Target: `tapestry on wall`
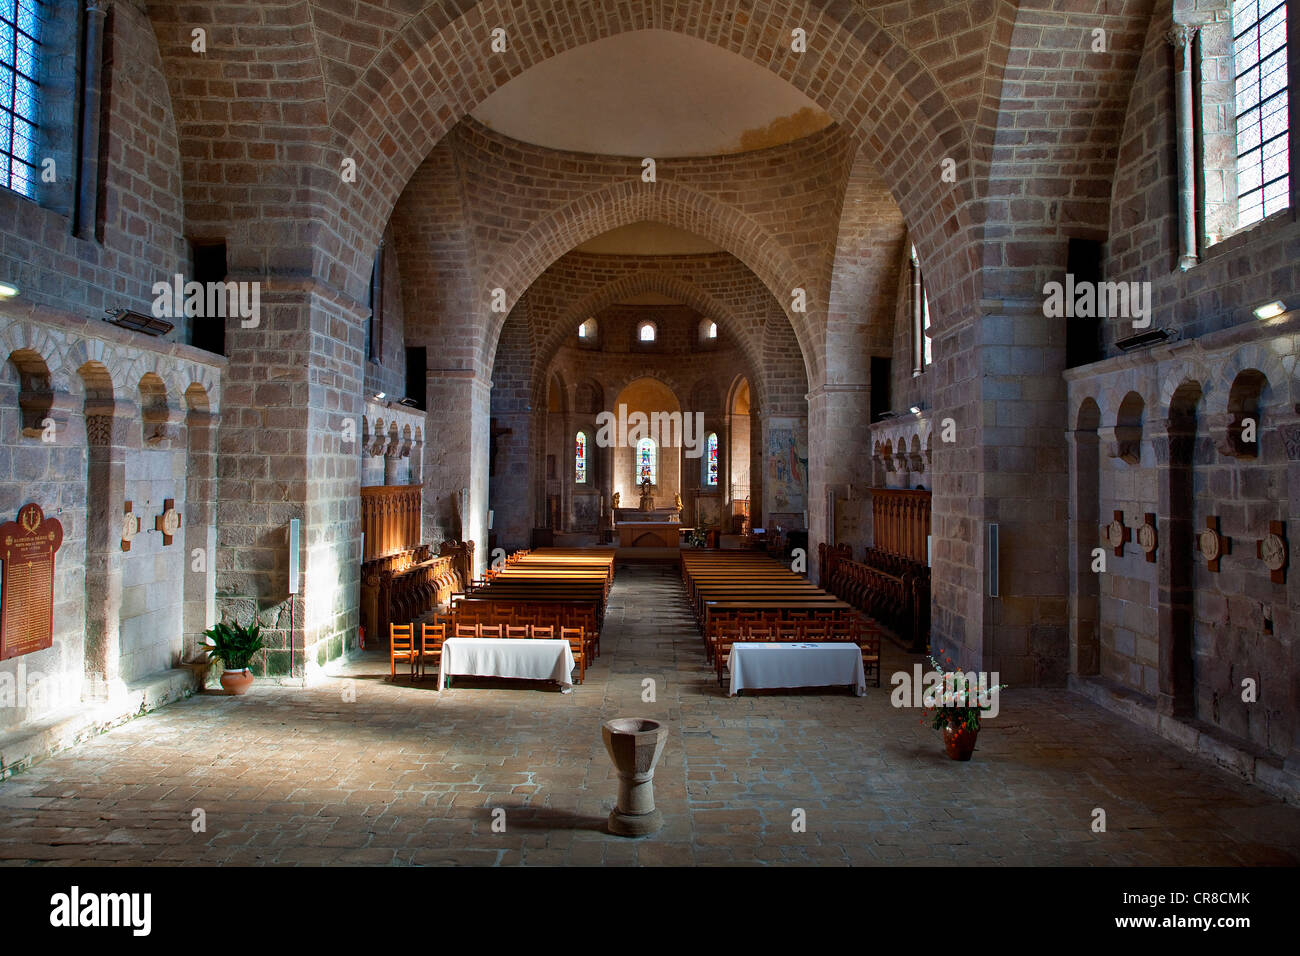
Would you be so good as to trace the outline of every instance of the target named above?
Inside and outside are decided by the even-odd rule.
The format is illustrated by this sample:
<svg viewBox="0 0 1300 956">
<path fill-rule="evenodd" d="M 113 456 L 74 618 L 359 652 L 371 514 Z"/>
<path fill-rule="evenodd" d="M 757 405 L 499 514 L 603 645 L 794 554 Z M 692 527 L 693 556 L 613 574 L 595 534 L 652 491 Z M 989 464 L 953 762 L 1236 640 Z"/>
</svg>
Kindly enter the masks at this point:
<svg viewBox="0 0 1300 956">
<path fill-rule="evenodd" d="M 793 428 L 773 427 L 769 430 L 767 446 L 767 474 L 768 488 L 775 511 L 801 512 L 806 510 L 807 450 L 800 447 L 798 432 Z"/>
</svg>

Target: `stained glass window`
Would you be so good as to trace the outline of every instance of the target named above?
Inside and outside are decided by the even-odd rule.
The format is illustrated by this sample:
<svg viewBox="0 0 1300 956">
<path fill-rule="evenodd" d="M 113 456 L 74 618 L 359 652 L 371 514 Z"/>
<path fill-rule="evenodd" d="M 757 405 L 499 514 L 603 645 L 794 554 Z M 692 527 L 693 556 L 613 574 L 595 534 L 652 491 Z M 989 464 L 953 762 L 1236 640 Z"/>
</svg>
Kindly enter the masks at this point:
<svg viewBox="0 0 1300 956">
<path fill-rule="evenodd" d="M 706 471 L 706 485 L 716 487 L 719 481 L 718 440 L 716 433 L 710 433 L 707 440 Z"/>
<path fill-rule="evenodd" d="M 575 479 L 576 483 L 581 484 L 586 483 L 587 455 L 587 439 L 584 432 L 578 431 L 576 438 L 575 467 Z"/>
<path fill-rule="evenodd" d="M 6 166 L 0 173 L 0 185 L 33 198 L 39 169 L 37 156 L 38 60 L 41 54 L 40 43 L 42 4 L 34 0 L 0 0 L 0 153 Z"/>
<path fill-rule="evenodd" d="M 648 438 L 642 438 L 637 445 L 637 484 L 641 483 L 648 478 L 651 484 L 657 484 L 657 450 L 654 441 Z"/>
<path fill-rule="evenodd" d="M 1236 117 L 1238 202 L 1238 226 L 1243 228 L 1289 206 L 1289 154 L 1287 12 L 1285 0 L 1235 0 L 1232 13 Z"/>
</svg>

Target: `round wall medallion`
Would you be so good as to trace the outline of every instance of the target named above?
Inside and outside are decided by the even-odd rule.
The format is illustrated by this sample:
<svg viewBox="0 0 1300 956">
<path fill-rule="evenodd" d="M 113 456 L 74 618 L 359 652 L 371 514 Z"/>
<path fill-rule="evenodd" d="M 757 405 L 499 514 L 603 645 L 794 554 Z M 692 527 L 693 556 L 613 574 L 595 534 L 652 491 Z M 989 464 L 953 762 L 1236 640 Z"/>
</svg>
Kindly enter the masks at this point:
<svg viewBox="0 0 1300 956">
<path fill-rule="evenodd" d="M 1287 549 L 1285 541 L 1277 534 L 1270 532 L 1263 540 L 1261 547 L 1261 556 L 1267 568 L 1271 571 L 1278 571 L 1287 564 Z"/>
<path fill-rule="evenodd" d="M 1214 561 L 1221 553 L 1220 535 L 1212 529 L 1207 528 L 1198 532 L 1198 548 L 1208 561 Z"/>
<path fill-rule="evenodd" d="M 1112 548 L 1120 548 L 1124 542 L 1124 526 L 1122 522 L 1117 519 L 1112 521 L 1107 527 L 1106 532 L 1106 539 Z"/>
<path fill-rule="evenodd" d="M 1156 529 L 1150 524 L 1144 524 L 1138 528 L 1137 534 L 1137 538 L 1139 545 L 1144 552 L 1149 554 L 1156 550 L 1158 540 Z"/>
<path fill-rule="evenodd" d="M 177 511 L 173 508 L 167 508 L 162 515 L 162 531 L 169 536 L 174 536 L 179 528 L 181 523 L 180 517 Z"/>
<path fill-rule="evenodd" d="M 138 533 L 140 529 L 140 521 L 138 516 L 132 513 L 124 513 L 122 522 L 121 539 L 125 542 L 130 543 Z"/>
</svg>

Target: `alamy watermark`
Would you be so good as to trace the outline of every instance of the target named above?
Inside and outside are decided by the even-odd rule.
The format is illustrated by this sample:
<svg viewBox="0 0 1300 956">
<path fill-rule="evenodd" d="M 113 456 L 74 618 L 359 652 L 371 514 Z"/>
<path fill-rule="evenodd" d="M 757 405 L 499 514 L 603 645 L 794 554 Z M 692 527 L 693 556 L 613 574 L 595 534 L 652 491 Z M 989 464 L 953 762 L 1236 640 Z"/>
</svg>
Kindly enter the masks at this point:
<svg viewBox="0 0 1300 956">
<path fill-rule="evenodd" d="M 964 707 L 981 709 L 983 718 L 994 718 L 999 713 L 1000 672 L 922 671 L 922 664 L 914 664 L 912 672 L 898 671 L 891 675 L 890 682 L 893 687 L 890 698 L 891 705 L 897 708 L 913 707 L 926 709 Z"/>
<path fill-rule="evenodd" d="M 151 290 L 154 298 L 152 309 L 154 318 L 167 319 L 179 317 L 223 318 L 239 317 L 242 328 L 257 328 L 260 323 L 260 283 L 238 281 L 201 283 L 196 281 L 185 282 L 183 274 L 175 274 L 170 282 L 165 280 L 154 283 Z"/>
<path fill-rule="evenodd" d="M 1043 286 L 1043 314 L 1050 318 L 1109 318 L 1130 319 L 1134 329 L 1143 329 L 1151 326 L 1152 290 L 1150 281 L 1112 282 L 1075 281 L 1074 274 L 1067 274 L 1064 283 L 1050 281 Z"/>
<path fill-rule="evenodd" d="M 643 439 L 650 439 L 659 447 L 682 447 L 687 458 L 700 458 L 704 453 L 705 434 L 704 413 L 654 412 L 649 415 L 639 411 L 629 412 L 626 403 L 619 403 L 617 412 L 603 411 L 597 414 L 595 443 L 599 447 L 636 447 Z"/>
</svg>

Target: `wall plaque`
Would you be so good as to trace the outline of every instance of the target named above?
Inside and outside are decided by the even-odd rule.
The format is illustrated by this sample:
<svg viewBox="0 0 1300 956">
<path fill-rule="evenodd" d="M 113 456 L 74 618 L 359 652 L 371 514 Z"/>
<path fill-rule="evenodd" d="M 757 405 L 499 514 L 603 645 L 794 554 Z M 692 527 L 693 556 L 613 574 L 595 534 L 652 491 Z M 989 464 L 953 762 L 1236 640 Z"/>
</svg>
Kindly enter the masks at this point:
<svg viewBox="0 0 1300 956">
<path fill-rule="evenodd" d="M 1122 557 L 1124 544 L 1131 539 L 1131 530 L 1123 524 L 1123 512 L 1119 510 L 1114 510 L 1112 523 L 1101 528 L 1105 542 L 1113 549 L 1115 557 Z"/>
<path fill-rule="evenodd" d="M 155 518 L 155 530 L 163 532 L 163 545 L 168 546 L 181 525 L 181 517 L 174 507 L 174 499 L 169 498 L 164 500 L 164 511 Z"/>
<path fill-rule="evenodd" d="M 1220 534 L 1220 520 L 1218 516 L 1209 516 L 1206 520 L 1206 528 L 1199 532 L 1197 539 L 1198 548 L 1207 561 L 1207 570 L 1216 573 L 1220 571 L 1220 563 L 1222 556 L 1231 552 L 1231 539 Z"/>
<path fill-rule="evenodd" d="M 1138 527 L 1136 535 L 1138 543 L 1145 555 L 1148 563 L 1153 563 L 1157 560 L 1156 553 L 1158 546 L 1158 535 L 1156 527 L 1156 515 L 1152 513 L 1144 513 L 1144 523 Z"/>
<path fill-rule="evenodd" d="M 1257 541 L 1257 557 L 1263 561 L 1268 569 L 1273 583 L 1285 584 L 1286 572 L 1289 561 L 1288 544 L 1286 539 L 1285 522 L 1279 521 L 1270 521 L 1268 533 L 1264 539 Z"/>
<path fill-rule="evenodd" d="M 0 579 L 0 660 L 52 647 L 53 579 L 55 553 L 62 544 L 63 528 L 58 519 L 45 517 L 39 505 L 30 502 L 19 510 L 16 521 L 0 523 L 0 559 L 3 569 Z"/>
</svg>

